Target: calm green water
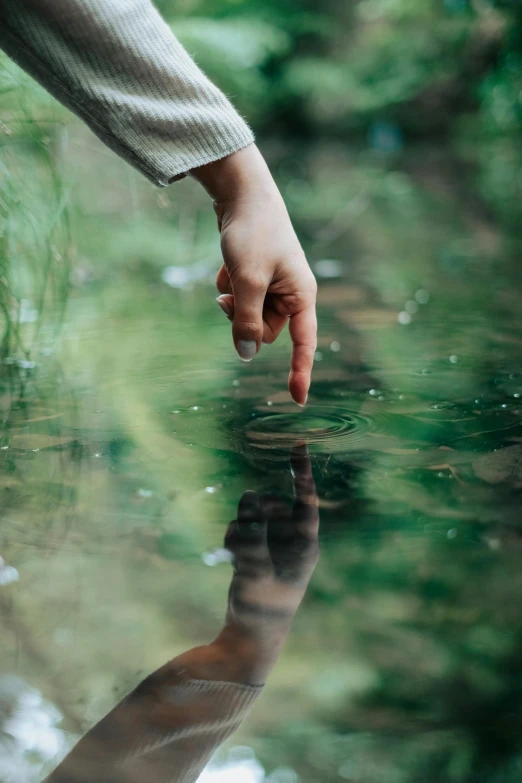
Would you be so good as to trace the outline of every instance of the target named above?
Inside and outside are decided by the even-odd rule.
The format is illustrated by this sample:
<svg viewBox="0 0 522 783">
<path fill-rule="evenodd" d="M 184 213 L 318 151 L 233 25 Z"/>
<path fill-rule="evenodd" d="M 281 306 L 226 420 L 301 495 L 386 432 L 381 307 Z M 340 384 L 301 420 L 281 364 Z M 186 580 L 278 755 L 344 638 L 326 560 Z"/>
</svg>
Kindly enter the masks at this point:
<svg viewBox="0 0 522 783">
<path fill-rule="evenodd" d="M 208 207 L 190 182 L 159 196 L 110 160 L 97 186 L 97 199 L 87 203 L 79 183 L 74 186 L 70 228 L 76 244 L 74 283 L 61 329 L 51 328 L 52 311 L 36 336 L 28 316 L 30 356 L 13 349 L 0 373 L 0 583 L 0 715 L 0 781 L 42 781 L 71 745 L 149 673 L 182 652 L 213 639 L 222 626 L 231 574 L 222 540 L 246 489 L 293 501 L 289 453 L 296 441 L 307 441 L 319 499 L 321 553 L 285 647 L 252 714 L 221 751 L 205 781 L 249 783 L 515 781 L 522 775 L 522 568 L 520 494 L 522 486 L 522 325 L 520 264 L 513 247 L 448 164 L 444 174 L 436 151 L 416 152 L 409 168 L 321 148 L 298 162 L 280 156 L 276 169 L 319 282 L 319 347 L 309 405 L 300 411 L 286 395 L 289 340 L 263 349 L 252 364 L 243 365 L 232 351 L 228 323 L 215 303 L 212 277 L 218 267 L 218 252 Z"/>
</svg>

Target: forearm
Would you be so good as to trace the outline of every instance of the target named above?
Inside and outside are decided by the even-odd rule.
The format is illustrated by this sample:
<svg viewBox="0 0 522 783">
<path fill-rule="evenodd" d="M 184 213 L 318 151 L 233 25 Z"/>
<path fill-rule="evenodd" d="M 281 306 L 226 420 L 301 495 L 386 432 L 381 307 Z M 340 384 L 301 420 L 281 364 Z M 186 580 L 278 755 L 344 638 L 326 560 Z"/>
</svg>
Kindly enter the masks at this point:
<svg viewBox="0 0 522 783">
<path fill-rule="evenodd" d="M 193 783 L 217 748 L 243 721 L 263 688 L 228 679 L 237 669 L 227 650 L 218 644 L 209 644 L 186 652 L 171 661 L 146 679 L 89 732 L 85 735 L 62 763 L 48 779 L 48 783 L 138 783 L 150 779 L 160 783 Z"/>
<path fill-rule="evenodd" d="M 157 184 L 164 185 L 184 175 L 190 170 L 228 155 L 252 142 L 253 134 L 225 97 L 205 76 L 185 51 L 149 0 L 1 0 L 0 5 L 0 46 L 65 105 L 83 119 L 103 141 Z"/>
</svg>

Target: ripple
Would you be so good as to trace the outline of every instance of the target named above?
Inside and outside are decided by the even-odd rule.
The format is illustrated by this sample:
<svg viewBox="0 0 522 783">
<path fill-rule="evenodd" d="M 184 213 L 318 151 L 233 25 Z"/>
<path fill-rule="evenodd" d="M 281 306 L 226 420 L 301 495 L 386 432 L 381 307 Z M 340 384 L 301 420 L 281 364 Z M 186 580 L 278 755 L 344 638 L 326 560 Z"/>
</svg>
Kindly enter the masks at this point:
<svg viewBox="0 0 522 783">
<path fill-rule="evenodd" d="M 353 413 L 331 413 L 320 410 L 307 410 L 301 414 L 289 413 L 279 413 L 254 419 L 246 426 L 245 431 L 249 442 L 257 448 L 266 449 L 290 448 L 299 440 L 304 440 L 314 451 L 325 452 L 339 452 L 365 440 L 369 432 L 377 429 L 376 418 Z"/>
</svg>

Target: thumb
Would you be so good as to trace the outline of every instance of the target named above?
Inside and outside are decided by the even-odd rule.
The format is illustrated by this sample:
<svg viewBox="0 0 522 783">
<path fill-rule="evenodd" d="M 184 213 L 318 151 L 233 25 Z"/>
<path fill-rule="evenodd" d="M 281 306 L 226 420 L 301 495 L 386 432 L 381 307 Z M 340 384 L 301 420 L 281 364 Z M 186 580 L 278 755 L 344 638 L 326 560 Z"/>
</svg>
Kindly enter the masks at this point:
<svg viewBox="0 0 522 783">
<path fill-rule="evenodd" d="M 231 294 L 223 294 L 216 298 L 217 303 L 221 309 L 225 314 L 230 321 L 233 321 L 234 309 L 234 296 Z"/>
<path fill-rule="evenodd" d="M 233 325 L 232 331 L 235 347 L 242 361 L 251 361 L 259 349 L 263 336 L 263 308 L 266 292 L 266 286 L 258 280 L 244 280 L 233 281 L 234 304 Z"/>
</svg>

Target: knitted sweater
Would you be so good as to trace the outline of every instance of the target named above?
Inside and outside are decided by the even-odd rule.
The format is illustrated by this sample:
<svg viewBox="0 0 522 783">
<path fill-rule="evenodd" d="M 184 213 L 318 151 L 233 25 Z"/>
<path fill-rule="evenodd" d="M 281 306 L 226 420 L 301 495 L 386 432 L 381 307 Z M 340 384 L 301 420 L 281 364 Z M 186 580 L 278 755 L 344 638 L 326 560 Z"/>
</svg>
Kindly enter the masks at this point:
<svg viewBox="0 0 522 783">
<path fill-rule="evenodd" d="M 183 177 L 191 169 L 221 158 L 250 144 L 254 139 L 251 131 L 220 90 L 209 81 L 183 48 L 149 0 L 0 0 L 0 46 L 62 103 L 84 120 L 103 142 L 158 185 L 163 186 Z"/>
<path fill-rule="evenodd" d="M 234 683 L 191 679 L 176 667 L 175 660 L 151 675 L 84 736 L 45 783 L 175 783 L 194 783 L 213 753 L 225 739 L 238 728 L 262 690 L 262 686 L 251 686 Z"/>
</svg>

